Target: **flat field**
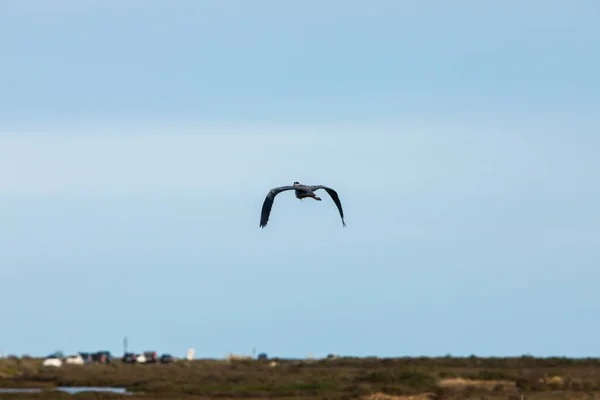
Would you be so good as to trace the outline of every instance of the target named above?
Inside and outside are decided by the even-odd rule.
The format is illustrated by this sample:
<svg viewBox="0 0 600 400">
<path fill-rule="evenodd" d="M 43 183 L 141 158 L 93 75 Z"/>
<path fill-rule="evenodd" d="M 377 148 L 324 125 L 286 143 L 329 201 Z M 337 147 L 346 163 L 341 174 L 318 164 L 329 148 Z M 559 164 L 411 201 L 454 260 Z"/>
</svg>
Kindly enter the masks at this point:
<svg viewBox="0 0 600 400">
<path fill-rule="evenodd" d="M 474 356 L 466 358 L 443 357 L 435 358 L 346 358 L 311 360 L 238 360 L 229 362 L 224 360 L 210 360 L 178 361 L 172 364 L 123 364 L 119 359 L 108 365 L 66 365 L 60 368 L 42 367 L 40 359 L 0 359 L 0 388 L 52 388 L 58 386 L 100 386 L 123 387 L 135 393 L 131 395 L 100 393 L 81 393 L 73 395 L 61 392 L 47 391 L 35 394 L 0 394 L 0 399 L 100 399 L 133 398 L 141 400 L 154 399 L 218 399 L 233 398 L 260 399 L 354 399 L 375 400 L 512 399 L 565 399 L 600 399 L 600 359 L 535 358 L 526 356 L 513 358 L 479 358 Z"/>
</svg>

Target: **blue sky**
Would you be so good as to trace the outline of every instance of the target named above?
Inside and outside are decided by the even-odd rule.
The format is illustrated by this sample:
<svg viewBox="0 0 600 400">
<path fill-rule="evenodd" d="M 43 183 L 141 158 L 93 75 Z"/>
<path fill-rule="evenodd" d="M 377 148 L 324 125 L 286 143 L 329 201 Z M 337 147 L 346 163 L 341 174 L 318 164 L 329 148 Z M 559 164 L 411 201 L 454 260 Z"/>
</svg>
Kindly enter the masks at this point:
<svg viewBox="0 0 600 400">
<path fill-rule="evenodd" d="M 150 349 L 182 355 L 193 346 L 198 357 L 221 357 L 230 352 L 250 354 L 253 347 L 272 356 L 297 357 L 335 353 L 349 355 L 540 355 L 595 356 L 600 298 L 597 289 L 600 250 L 599 162 L 600 58 L 598 51 L 600 7 L 596 1 L 413 2 L 376 0 L 371 2 L 189 1 L 68 1 L 14 0 L 0 4 L 0 201 L 0 319 L 4 327 L 0 352 L 41 355 L 60 349 L 67 353 L 108 349 L 120 355 L 124 335 L 135 352 Z M 288 192 L 277 197 L 268 227 L 258 228 L 261 204 L 269 188 L 294 182 L 330 185 L 339 191 L 348 224 L 343 228 L 332 200 L 323 192 L 323 202 L 298 201 Z"/>
</svg>

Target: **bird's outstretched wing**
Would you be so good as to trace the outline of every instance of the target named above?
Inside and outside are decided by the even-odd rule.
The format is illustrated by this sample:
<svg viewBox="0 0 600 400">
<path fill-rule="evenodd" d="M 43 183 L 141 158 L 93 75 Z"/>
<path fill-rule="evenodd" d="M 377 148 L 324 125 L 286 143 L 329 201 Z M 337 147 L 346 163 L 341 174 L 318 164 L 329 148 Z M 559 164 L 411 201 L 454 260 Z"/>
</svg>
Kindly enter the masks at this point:
<svg viewBox="0 0 600 400">
<path fill-rule="evenodd" d="M 326 191 L 330 196 L 336 205 L 339 211 L 342 221 L 343 226 L 345 227 L 346 225 L 344 221 L 344 218 L 342 206 L 338 195 L 336 191 L 333 189 L 326 186 L 320 185 L 313 185 L 315 186 L 311 186 L 311 190 L 315 191 L 319 189 L 322 189 Z"/>
<path fill-rule="evenodd" d="M 261 212 L 260 227 L 263 228 L 266 226 L 268 221 L 275 196 L 281 192 L 288 190 L 292 190 L 295 188 L 292 186 L 284 186 L 280 187 L 277 187 L 270 190 L 267 195 L 264 201 Z"/>
</svg>

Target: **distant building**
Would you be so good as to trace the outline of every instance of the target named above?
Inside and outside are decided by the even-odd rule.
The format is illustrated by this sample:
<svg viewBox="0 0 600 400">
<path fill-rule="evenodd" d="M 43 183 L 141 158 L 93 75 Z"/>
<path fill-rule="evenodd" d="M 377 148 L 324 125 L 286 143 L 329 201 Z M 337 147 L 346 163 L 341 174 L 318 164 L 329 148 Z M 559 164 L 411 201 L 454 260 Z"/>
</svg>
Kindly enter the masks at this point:
<svg viewBox="0 0 600 400">
<path fill-rule="evenodd" d="M 194 359 L 195 349 L 193 348 L 189 348 L 187 351 L 186 356 L 186 360 L 190 361 Z"/>
</svg>

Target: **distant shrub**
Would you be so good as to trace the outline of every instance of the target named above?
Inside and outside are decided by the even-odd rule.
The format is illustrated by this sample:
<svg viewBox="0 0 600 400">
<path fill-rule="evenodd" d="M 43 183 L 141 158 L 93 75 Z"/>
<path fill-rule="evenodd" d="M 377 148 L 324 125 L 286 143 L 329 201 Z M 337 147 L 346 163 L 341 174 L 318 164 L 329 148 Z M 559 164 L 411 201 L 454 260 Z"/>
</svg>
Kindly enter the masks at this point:
<svg viewBox="0 0 600 400">
<path fill-rule="evenodd" d="M 582 382 L 583 389 L 586 391 L 591 391 L 595 390 L 597 386 L 596 382 L 590 379 L 584 379 Z"/>
<path fill-rule="evenodd" d="M 477 373 L 478 374 L 470 375 L 469 376 L 470 379 L 485 380 L 515 380 L 516 378 L 514 375 L 503 371 L 498 371 L 482 370 Z"/>
<path fill-rule="evenodd" d="M 578 378 L 569 378 L 565 380 L 565 386 L 570 390 L 576 391 L 580 391 L 584 388 L 582 380 Z"/>
<path fill-rule="evenodd" d="M 458 376 L 458 374 L 448 371 L 441 371 L 438 373 L 438 377 L 442 379 L 453 378 L 459 377 Z"/>
</svg>

